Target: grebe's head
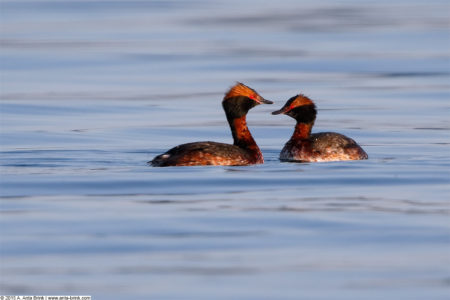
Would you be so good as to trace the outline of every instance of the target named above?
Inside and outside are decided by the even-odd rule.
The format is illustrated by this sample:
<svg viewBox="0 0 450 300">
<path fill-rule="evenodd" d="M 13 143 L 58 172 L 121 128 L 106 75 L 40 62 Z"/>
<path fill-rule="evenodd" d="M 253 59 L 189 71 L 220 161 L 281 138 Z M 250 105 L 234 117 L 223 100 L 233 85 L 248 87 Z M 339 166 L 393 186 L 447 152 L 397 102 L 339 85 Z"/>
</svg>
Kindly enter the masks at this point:
<svg viewBox="0 0 450 300">
<path fill-rule="evenodd" d="M 313 101 L 307 97 L 299 93 L 298 95 L 291 97 L 281 109 L 276 111 L 272 112 L 273 115 L 281 114 L 285 114 L 295 119 L 299 122 L 303 122 L 307 123 L 314 122 L 317 113 L 315 105 Z"/>
<path fill-rule="evenodd" d="M 273 104 L 273 102 L 265 99 L 260 95 L 256 91 L 240 82 L 238 82 L 226 93 L 222 102 L 223 107 L 227 115 L 231 115 L 234 117 L 240 117 L 244 115 L 253 107 L 260 104 Z"/>
</svg>

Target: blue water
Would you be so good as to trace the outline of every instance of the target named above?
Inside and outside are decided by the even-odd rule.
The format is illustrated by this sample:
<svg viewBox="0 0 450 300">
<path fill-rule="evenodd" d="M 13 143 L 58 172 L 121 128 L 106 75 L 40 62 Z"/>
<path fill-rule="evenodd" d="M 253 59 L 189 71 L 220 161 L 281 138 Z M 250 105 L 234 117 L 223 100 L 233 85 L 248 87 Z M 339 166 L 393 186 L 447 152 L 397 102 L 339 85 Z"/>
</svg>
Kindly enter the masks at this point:
<svg viewBox="0 0 450 300">
<path fill-rule="evenodd" d="M 17 1 L 1 0 L 0 5 L 0 167 L 0 294 L 91 295 L 96 299 L 409 299 L 450 299 L 450 29 L 450 4 L 446 1 L 279 1 L 264 4 L 259 1 Z M 248 116 L 248 124 L 267 161 L 258 166 L 151 168 L 145 162 L 179 143 L 207 140 L 231 143 L 231 135 L 220 103 L 224 93 L 236 81 L 242 81 L 276 103 L 253 108 Z M 314 99 L 320 111 L 313 131 L 337 131 L 353 138 L 370 154 L 367 161 L 304 164 L 280 163 L 277 155 L 293 131 L 293 119 L 269 114 L 298 92 Z"/>
</svg>

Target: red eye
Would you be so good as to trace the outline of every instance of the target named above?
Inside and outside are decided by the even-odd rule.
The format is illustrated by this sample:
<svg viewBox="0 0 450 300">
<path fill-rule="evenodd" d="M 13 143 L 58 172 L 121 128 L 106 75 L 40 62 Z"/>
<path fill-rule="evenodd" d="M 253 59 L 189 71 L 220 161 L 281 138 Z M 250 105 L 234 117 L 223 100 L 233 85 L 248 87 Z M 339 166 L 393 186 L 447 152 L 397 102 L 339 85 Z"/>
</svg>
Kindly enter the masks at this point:
<svg viewBox="0 0 450 300">
<path fill-rule="evenodd" d="M 252 94 L 251 96 L 250 94 L 250 98 L 254 100 L 256 99 L 256 95 L 254 94 Z"/>
<path fill-rule="evenodd" d="M 289 110 L 291 110 L 295 107 L 294 106 L 292 103 L 289 107 Z"/>
</svg>

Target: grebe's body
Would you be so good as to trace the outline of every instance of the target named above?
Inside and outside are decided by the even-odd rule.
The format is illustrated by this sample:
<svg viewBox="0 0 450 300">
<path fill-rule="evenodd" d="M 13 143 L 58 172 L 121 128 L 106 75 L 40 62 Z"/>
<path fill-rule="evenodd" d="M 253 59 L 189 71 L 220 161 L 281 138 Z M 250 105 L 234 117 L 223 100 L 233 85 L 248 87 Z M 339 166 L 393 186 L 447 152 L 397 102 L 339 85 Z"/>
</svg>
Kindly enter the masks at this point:
<svg viewBox="0 0 450 300">
<path fill-rule="evenodd" d="M 226 94 L 222 102 L 232 133 L 234 145 L 208 141 L 183 144 L 175 147 L 163 154 L 156 157 L 150 162 L 152 166 L 164 167 L 167 166 L 188 166 L 211 165 L 243 165 L 260 164 L 264 162 L 263 156 L 259 148 L 253 138 L 247 126 L 246 119 L 246 115 L 249 110 L 255 106 L 263 103 L 268 104 L 274 103 L 265 99 L 252 89 L 241 83 L 237 83 Z"/>
<path fill-rule="evenodd" d="M 259 164 L 264 162 L 263 157 L 258 149 L 251 150 L 238 147 L 234 145 L 208 141 L 203 142 L 197 142 L 184 144 L 174 147 L 165 153 L 154 158 L 151 163 L 154 166 L 187 166 L 210 165 L 242 165 Z"/>
<path fill-rule="evenodd" d="M 280 160 L 285 161 L 310 162 L 342 161 L 347 160 L 360 160 L 369 158 L 366 152 L 352 139 L 341 134 L 332 132 L 326 132 L 311 134 L 311 130 L 314 124 L 317 112 L 315 105 L 312 100 L 303 95 L 298 95 L 289 99 L 285 105 L 279 110 L 271 114 L 278 114 L 283 113 L 293 118 L 297 121 L 293 135 L 283 148 L 280 154 Z"/>
<path fill-rule="evenodd" d="M 338 133 L 330 132 L 320 132 L 322 133 L 311 134 L 309 138 L 303 139 L 290 139 L 283 148 L 280 154 L 280 160 L 287 161 L 312 162 L 341 161 L 346 160 L 356 160 L 367 159 L 368 157 L 362 148 L 352 139 Z"/>
</svg>

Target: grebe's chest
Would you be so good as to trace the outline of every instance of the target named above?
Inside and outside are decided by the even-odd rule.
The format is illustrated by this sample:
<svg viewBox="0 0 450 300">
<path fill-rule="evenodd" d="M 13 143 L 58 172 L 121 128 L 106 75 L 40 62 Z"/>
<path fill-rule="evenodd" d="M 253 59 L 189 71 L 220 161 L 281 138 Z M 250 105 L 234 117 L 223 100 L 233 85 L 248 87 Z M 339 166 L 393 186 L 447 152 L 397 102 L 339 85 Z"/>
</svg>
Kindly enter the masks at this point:
<svg viewBox="0 0 450 300">
<path fill-rule="evenodd" d="M 282 150 L 280 154 L 280 159 L 288 161 L 311 161 L 314 155 L 314 151 L 312 145 L 311 140 L 307 139 L 298 139 L 296 140 L 291 140 L 286 143 Z"/>
</svg>

